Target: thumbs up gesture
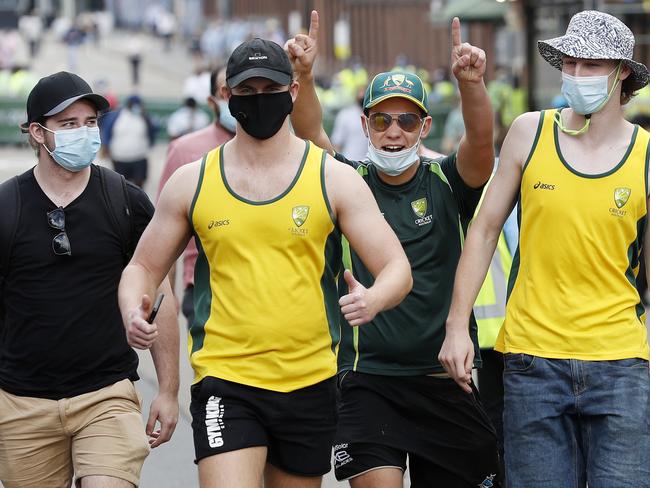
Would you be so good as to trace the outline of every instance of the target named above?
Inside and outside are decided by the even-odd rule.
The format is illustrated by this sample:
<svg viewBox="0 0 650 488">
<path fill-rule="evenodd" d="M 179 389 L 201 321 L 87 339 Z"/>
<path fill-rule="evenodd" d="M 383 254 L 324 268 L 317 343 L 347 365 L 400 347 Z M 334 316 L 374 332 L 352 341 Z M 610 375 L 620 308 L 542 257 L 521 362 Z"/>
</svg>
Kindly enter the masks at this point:
<svg viewBox="0 0 650 488">
<path fill-rule="evenodd" d="M 351 326 L 356 326 L 364 324 L 372 320 L 379 311 L 375 302 L 372 298 L 372 292 L 356 280 L 349 270 L 345 270 L 344 274 L 344 278 L 348 286 L 348 294 L 340 298 L 339 303 L 342 312 L 345 318 Z"/>
<path fill-rule="evenodd" d="M 462 43 L 461 38 L 460 21 L 456 16 L 452 21 L 452 45 L 451 58 L 452 72 L 459 82 L 477 82 L 482 80 L 486 67 L 486 56 L 483 50 L 468 43 Z"/>
<path fill-rule="evenodd" d="M 130 346 L 140 349 L 149 349 L 158 336 L 158 328 L 155 322 L 151 324 L 147 322 L 147 318 L 151 312 L 152 306 L 152 299 L 146 294 L 142 296 L 141 303 L 136 309 L 132 309 L 128 315 L 129 319 L 126 328 L 127 341 Z"/>
<path fill-rule="evenodd" d="M 288 55 L 292 63 L 295 73 L 299 76 L 303 74 L 310 74 L 312 70 L 313 64 L 317 54 L 317 39 L 319 27 L 319 17 L 317 11 L 313 10 L 311 13 L 311 17 L 309 31 L 307 35 L 302 34 L 298 34 L 293 38 L 288 40 L 285 44 L 284 48 Z"/>
</svg>

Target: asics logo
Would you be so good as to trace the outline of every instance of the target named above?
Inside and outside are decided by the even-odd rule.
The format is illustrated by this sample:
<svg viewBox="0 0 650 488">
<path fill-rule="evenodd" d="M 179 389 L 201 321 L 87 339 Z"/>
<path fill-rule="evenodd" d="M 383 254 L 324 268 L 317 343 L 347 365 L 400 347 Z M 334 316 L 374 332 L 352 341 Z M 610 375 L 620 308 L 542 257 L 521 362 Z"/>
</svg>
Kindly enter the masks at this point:
<svg viewBox="0 0 650 488">
<path fill-rule="evenodd" d="M 533 187 L 534 189 L 549 190 L 554 190 L 556 185 L 543 183 L 540 181 L 538 181 Z"/>
</svg>

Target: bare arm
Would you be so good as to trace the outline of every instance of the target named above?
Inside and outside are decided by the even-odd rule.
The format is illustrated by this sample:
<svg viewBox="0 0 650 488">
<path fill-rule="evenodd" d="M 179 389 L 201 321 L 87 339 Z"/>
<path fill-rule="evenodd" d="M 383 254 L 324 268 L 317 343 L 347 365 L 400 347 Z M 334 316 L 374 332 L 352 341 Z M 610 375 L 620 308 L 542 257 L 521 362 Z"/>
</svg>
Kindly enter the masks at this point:
<svg viewBox="0 0 650 488">
<path fill-rule="evenodd" d="M 151 298 L 155 296 L 155 291 L 189 240 L 191 231 L 188 216 L 189 208 L 198 179 L 200 163 L 196 162 L 182 167 L 172 176 L 162 192 L 154 216 L 142 235 L 132 259 L 123 272 L 118 294 L 120 307 L 128 335 L 131 329 L 148 329 L 147 319 Z"/>
<path fill-rule="evenodd" d="M 465 133 L 461 139 L 458 150 L 457 161 L 458 172 L 465 183 L 472 188 L 478 188 L 485 184 L 492 174 L 494 161 L 493 136 L 493 115 L 490 100 L 483 79 L 486 67 L 486 59 L 485 52 L 481 49 L 466 43 L 461 43 L 460 24 L 458 18 L 454 18 L 452 22 L 452 71 L 457 79 L 460 93 L 462 114 L 465 127 Z"/>
<path fill-rule="evenodd" d="M 158 336 L 155 342 L 151 345 L 150 350 L 155 368 L 158 382 L 158 394 L 151 403 L 146 428 L 146 433 L 150 439 L 150 446 L 154 448 L 170 439 L 175 429 L 178 419 L 179 410 L 178 401 L 179 379 L 179 332 L 175 297 L 169 284 L 169 280 L 165 279 L 158 291 L 165 294 L 168 299 L 167 303 L 163 302 L 156 320 L 157 324 Z M 160 430 L 154 431 L 157 420 L 160 425 Z"/>
<path fill-rule="evenodd" d="M 532 146 L 539 117 L 539 113 L 528 113 L 519 117 L 513 124 L 504 142 L 498 169 L 488 189 L 477 217 L 470 228 L 456 273 L 451 306 L 446 325 L 446 336 L 438 358 L 449 374 L 463 389 L 470 392 L 471 369 L 474 357 L 474 349 L 467 329 L 472 308 L 485 277 L 497 244 L 498 237 L 504 222 L 512 210 L 520 187 L 523 164 L 528 152 Z"/>
<path fill-rule="evenodd" d="M 291 114 L 291 122 L 295 133 L 298 137 L 309 140 L 334 155 L 334 148 L 322 125 L 322 109 L 316 93 L 312 69 L 317 53 L 317 38 L 319 26 L 319 20 L 318 13 L 314 10 L 311 14 L 311 21 L 308 35 L 298 35 L 285 43 L 285 48 L 291 60 L 300 85 L 299 92 Z"/>
<path fill-rule="evenodd" d="M 349 294 L 341 298 L 340 303 L 343 312 L 350 325 L 356 326 L 371 321 L 378 312 L 394 307 L 399 304 L 411 289 L 412 281 L 410 265 L 398 239 L 380 212 L 376 202 L 367 185 L 356 171 L 328 156 L 326 164 L 326 188 L 340 227 L 345 236 L 375 279 L 374 284 L 368 289 L 356 281 L 349 271 L 344 275 L 349 287 Z"/>
</svg>

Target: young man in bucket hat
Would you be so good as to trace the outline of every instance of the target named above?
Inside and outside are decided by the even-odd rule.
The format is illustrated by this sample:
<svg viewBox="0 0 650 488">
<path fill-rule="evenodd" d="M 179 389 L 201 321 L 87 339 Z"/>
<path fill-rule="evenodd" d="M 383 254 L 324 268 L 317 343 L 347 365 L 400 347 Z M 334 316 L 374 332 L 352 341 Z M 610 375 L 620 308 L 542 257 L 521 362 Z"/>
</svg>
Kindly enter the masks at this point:
<svg viewBox="0 0 650 488">
<path fill-rule="evenodd" d="M 500 486 L 496 434 L 480 403 L 473 384 L 465 393 L 446 373 L 436 358 L 442 343 L 455 269 L 461 252 L 462 238 L 493 168 L 492 113 L 484 83 L 485 53 L 480 49 L 461 42 L 459 19 L 452 23 L 452 67 L 459 84 L 466 130 L 457 153 L 435 160 L 418 157 L 418 146 L 430 129 L 426 91 L 420 78 L 409 72 L 389 72 L 377 74 L 366 89 L 360 122 L 368 136 L 368 159 L 356 163 L 337 153 L 335 157 L 356 168 L 374 195 L 387 222 L 395 230 L 410 261 L 415 286 L 399 307 L 378 314 L 367 329 L 342 328 L 338 357 L 340 399 L 334 452 L 336 477 L 358 488 L 401 488 L 408 457 L 411 487 L 445 487 L 454 488 Z M 314 93 L 311 69 L 316 53 L 318 17 L 314 11 L 309 35 L 298 36 L 286 45 L 300 74 L 301 90 L 292 118 L 295 131 L 334 153 L 333 147 L 322 127 L 320 105 Z M 347 248 L 344 257 L 357 280 L 369 287 L 374 279 L 358 257 L 358 249 Z M 476 324 L 472 321 L 473 347 L 477 347 Z M 339 293 L 347 293 L 346 283 L 339 281 Z"/>
<path fill-rule="evenodd" d="M 411 288 L 411 277 L 407 258 L 360 176 L 316 146 L 291 134 L 288 117 L 298 92 L 290 61 L 279 44 L 257 38 L 236 47 L 227 63 L 226 86 L 220 90 L 237 122 L 235 137 L 194 163 L 179 168 L 164 187 L 152 222 L 145 232 L 120 284 L 120 302 L 123 312 L 136 308 L 143 293 L 148 293 L 163 278 L 193 233 L 199 250 L 194 279 L 195 318 L 190 329 L 190 359 L 195 372 L 190 410 L 201 487 L 259 488 L 263 482 L 267 488 L 319 488 L 322 476 L 331 469 L 331 449 L 335 426 L 335 346 L 340 329 L 338 312 L 340 306 L 353 326 L 367 323 L 380 311 L 397 305 Z M 376 278 L 374 285 L 367 288 L 355 281 L 350 272 L 341 270 L 341 233 L 345 234 Z M 343 273 L 351 292 L 339 300 L 335 278 Z M 141 318 L 129 320 L 129 329 L 147 326 Z"/>
<path fill-rule="evenodd" d="M 650 486 L 649 395 L 648 348 L 644 308 L 634 285 L 639 256 L 647 236 L 649 133 L 625 120 L 620 107 L 650 80 L 646 66 L 632 60 L 634 36 L 616 17 L 596 11 L 584 11 L 572 17 L 566 35 L 537 44 L 542 57 L 562 72 L 562 91 L 571 108 L 523 114 L 515 121 L 504 143 L 498 168 L 476 221 L 472 224 L 457 272 L 446 337 L 440 357 L 448 372 L 462 386 L 471 382 L 469 371 L 474 352 L 468 333 L 468 318 L 496 245 L 500 229 L 517 199 L 520 237 L 511 272 L 505 321 L 495 348 L 505 354 L 504 388 L 505 392 L 504 427 L 506 476 L 510 488 L 582 487 L 597 488 Z"/>
<path fill-rule="evenodd" d="M 178 331 L 173 299 L 164 303 L 156 322 L 159 326 L 159 340 L 151 350 L 159 381 L 159 393 L 152 403 L 146 430 L 142 422 L 141 403 L 132 381 L 137 380 L 138 357 L 127 342 L 117 302 L 117 291 L 121 272 L 154 211 L 145 193 L 110 170 L 92 164 L 100 145 L 97 123 L 98 113 L 108 107 L 108 102 L 75 73 L 61 72 L 40 79 L 27 99 L 27 122 L 22 126 L 37 154 L 37 164 L 32 169 L 0 185 L 0 207 L 4 213 L 0 225 L 0 301 L 2 336 L 0 343 L 0 479 L 6 488 L 70 487 L 73 475 L 79 488 L 137 487 L 141 468 L 150 448 L 169 440 L 178 418 Z M 161 422 L 161 431 L 154 432 L 155 421 Z M 167 281 L 162 291 L 172 293 Z M 150 303 L 141 304 L 148 311 Z"/>
</svg>

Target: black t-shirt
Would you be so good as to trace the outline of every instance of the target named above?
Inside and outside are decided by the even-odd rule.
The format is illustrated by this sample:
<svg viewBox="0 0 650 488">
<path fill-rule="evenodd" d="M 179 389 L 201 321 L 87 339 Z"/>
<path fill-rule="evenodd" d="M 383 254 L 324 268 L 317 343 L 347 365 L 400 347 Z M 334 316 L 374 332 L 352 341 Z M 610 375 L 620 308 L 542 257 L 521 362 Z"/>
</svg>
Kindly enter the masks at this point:
<svg viewBox="0 0 650 488">
<path fill-rule="evenodd" d="M 404 300 L 395 308 L 379 313 L 371 323 L 355 328 L 349 327 L 342 316 L 341 339 L 338 356 L 339 370 L 354 370 L 365 373 L 396 376 L 422 375 L 444 371 L 437 358 L 445 335 L 445 323 L 449 311 L 455 274 L 462 248 L 462 240 L 481 196 L 482 189 L 473 189 L 464 183 L 456 168 L 456 154 L 433 161 L 423 159 L 412 180 L 400 185 L 389 185 L 381 180 L 375 167 L 370 162 L 354 162 L 337 155 L 338 159 L 357 168 L 370 188 L 386 220 L 398 237 L 411 265 L 414 287 Z M 358 281 L 367 286 L 373 285 L 374 279 L 355 252 L 351 250 L 352 271 Z M 469 332 L 475 344 L 478 367 L 479 361 L 475 321 L 472 315 Z M 348 293 L 345 281 L 339 280 L 339 294 Z"/>
<path fill-rule="evenodd" d="M 5 314 L 0 337 L 0 387 L 12 394 L 52 399 L 70 397 L 96 390 L 126 378 L 137 380 L 138 357 L 127 343 L 118 305 L 117 290 L 122 271 L 126 263 L 121 240 L 113 223 L 103 196 L 98 168 L 93 165 L 89 182 L 81 195 L 65 207 L 65 229 L 70 240 L 71 255 L 54 255 L 51 241 L 60 232 L 49 226 L 46 214 L 56 208 L 37 183 L 32 169 L 19 176 L 21 210 L 6 277 L 3 300 Z M 134 246 L 153 215 L 153 206 L 144 192 L 134 185 L 127 183 L 135 229 Z"/>
</svg>

